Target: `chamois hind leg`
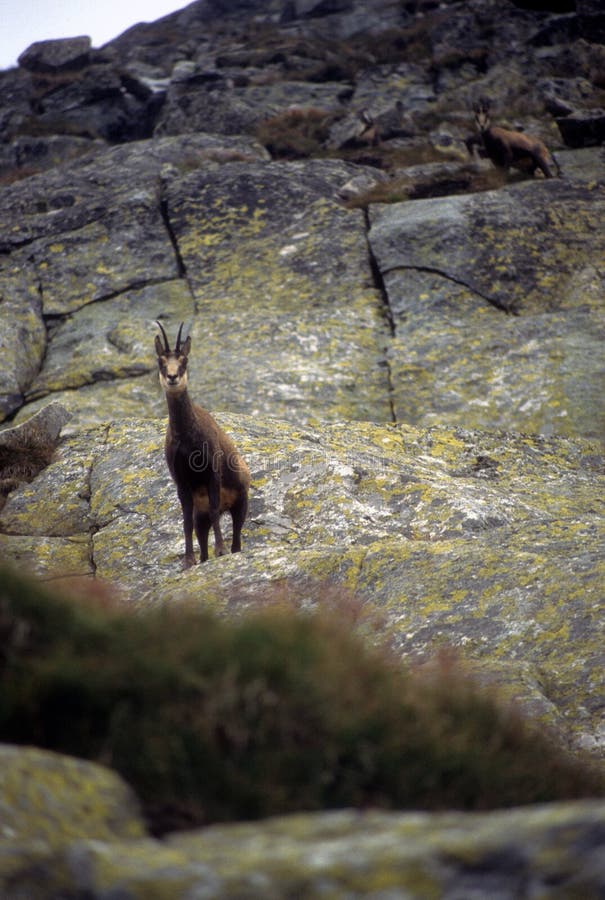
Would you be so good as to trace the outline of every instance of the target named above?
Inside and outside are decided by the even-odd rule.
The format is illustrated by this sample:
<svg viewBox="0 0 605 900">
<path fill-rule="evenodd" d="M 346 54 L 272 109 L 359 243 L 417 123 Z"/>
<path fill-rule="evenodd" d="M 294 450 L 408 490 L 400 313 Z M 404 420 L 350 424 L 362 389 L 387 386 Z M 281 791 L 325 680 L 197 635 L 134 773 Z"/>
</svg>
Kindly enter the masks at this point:
<svg viewBox="0 0 605 900">
<path fill-rule="evenodd" d="M 207 561 L 208 557 L 208 539 L 210 527 L 210 518 L 206 513 L 196 512 L 194 521 L 196 534 L 201 553 L 200 561 L 203 562 Z"/>
<path fill-rule="evenodd" d="M 231 550 L 232 554 L 241 550 L 241 532 L 247 514 L 248 502 L 247 496 L 243 495 L 234 503 L 230 510 L 233 526 L 233 532 Z"/>
</svg>

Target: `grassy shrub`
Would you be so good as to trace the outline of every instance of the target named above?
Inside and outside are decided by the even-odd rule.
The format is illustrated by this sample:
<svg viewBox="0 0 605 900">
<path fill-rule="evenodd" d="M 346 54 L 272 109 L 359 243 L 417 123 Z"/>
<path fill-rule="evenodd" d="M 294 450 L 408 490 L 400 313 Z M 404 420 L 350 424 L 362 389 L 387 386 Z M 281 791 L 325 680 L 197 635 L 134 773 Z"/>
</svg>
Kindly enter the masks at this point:
<svg viewBox="0 0 605 900">
<path fill-rule="evenodd" d="M 316 108 L 300 108 L 286 111 L 262 122 L 256 130 L 256 139 L 266 147 L 275 159 L 297 159 L 325 155 L 323 147 L 328 137 L 330 124 L 334 116 L 330 113 Z"/>
<path fill-rule="evenodd" d="M 474 165 L 469 163 L 451 174 L 445 171 L 441 175 L 437 173 L 423 177 L 404 174 L 376 184 L 366 191 L 355 196 L 346 203 L 349 208 L 367 208 L 370 204 L 383 203 L 395 203 L 411 200 L 493 190 L 501 186 L 503 178 L 501 171 L 495 168 L 477 171 Z"/>
<path fill-rule="evenodd" d="M 50 463 L 55 447 L 54 443 L 43 444 L 31 442 L 21 446 L 6 446 L 0 445 L 0 510 L 4 506 L 9 493 L 22 483 L 32 481 L 38 473 Z"/>
<path fill-rule="evenodd" d="M 89 139 L 98 139 L 102 136 L 94 129 L 85 124 L 72 120 L 67 116 L 59 114 L 53 115 L 47 114 L 43 116 L 32 115 L 25 117 L 20 121 L 18 128 L 14 131 L 14 136 L 23 136 L 37 138 L 58 135 L 65 135 L 75 137 L 83 137 Z"/>
<path fill-rule="evenodd" d="M 35 100 L 39 100 L 45 96 L 54 92 L 70 86 L 83 79 L 83 69 L 66 69 L 68 70 L 49 72 L 41 72 L 35 73 L 32 77 L 32 95 Z"/>
<path fill-rule="evenodd" d="M 120 772 L 138 792 L 154 833 L 207 822 L 261 817 L 290 811 L 350 807 L 478 809 L 601 794 L 604 782 L 587 764 L 562 753 L 543 734 L 531 729 L 512 708 L 501 706 L 454 670 L 422 677 L 406 672 L 385 649 L 374 649 L 352 632 L 345 616 L 302 613 L 271 606 L 235 620 L 221 620 L 201 610 L 180 606 L 134 613 L 115 604 L 66 599 L 4 569 L 0 574 L 0 740 L 32 744 L 106 763 Z"/>
<path fill-rule="evenodd" d="M 410 44 L 416 46 L 418 28 L 409 29 L 391 28 L 378 32 L 362 33 L 350 39 L 341 40 L 318 34 L 309 37 L 293 34 L 287 37 L 282 30 L 266 23 L 262 23 L 251 29 L 246 47 L 234 55 L 230 54 L 217 58 L 217 65 L 245 64 L 268 69 L 261 77 L 280 80 L 308 81 L 322 83 L 333 81 L 348 83 L 354 82 L 358 74 L 369 66 L 398 63 L 410 59 Z M 431 43 L 426 43 L 428 53 Z"/>
</svg>

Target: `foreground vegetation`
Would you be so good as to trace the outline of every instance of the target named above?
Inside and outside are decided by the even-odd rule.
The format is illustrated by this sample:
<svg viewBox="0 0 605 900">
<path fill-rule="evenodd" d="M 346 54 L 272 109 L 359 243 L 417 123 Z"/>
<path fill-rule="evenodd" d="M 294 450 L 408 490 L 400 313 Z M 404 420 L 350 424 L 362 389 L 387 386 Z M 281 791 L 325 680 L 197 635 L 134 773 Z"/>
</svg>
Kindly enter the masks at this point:
<svg viewBox="0 0 605 900">
<path fill-rule="evenodd" d="M 355 633 L 350 617 L 336 611 L 302 614 L 274 603 L 234 620 L 219 619 L 200 608 L 167 604 L 145 612 L 130 610 L 120 603 L 63 596 L 6 569 L 0 571 L 0 741 L 35 745 L 105 763 L 119 771 L 137 792 L 154 833 L 211 822 L 255 818 L 292 811 L 347 807 L 480 809 L 604 794 L 604 779 L 584 761 L 570 757 L 518 715 L 450 668 L 422 675 L 405 671 L 384 647 L 376 648 Z"/>
</svg>

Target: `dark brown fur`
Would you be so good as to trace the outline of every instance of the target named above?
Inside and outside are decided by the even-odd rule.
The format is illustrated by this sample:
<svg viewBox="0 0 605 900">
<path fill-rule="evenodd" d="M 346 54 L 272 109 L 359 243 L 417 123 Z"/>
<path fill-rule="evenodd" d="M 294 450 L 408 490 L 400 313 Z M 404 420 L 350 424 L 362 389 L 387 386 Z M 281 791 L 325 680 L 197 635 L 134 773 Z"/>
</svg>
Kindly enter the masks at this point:
<svg viewBox="0 0 605 900">
<path fill-rule="evenodd" d="M 208 539 L 210 527 L 214 530 L 216 556 L 224 555 L 226 551 L 220 527 L 220 517 L 223 512 L 230 512 L 233 525 L 231 552 L 238 552 L 241 548 L 241 530 L 247 514 L 250 473 L 234 444 L 206 410 L 191 401 L 187 388 L 187 361 L 191 346 L 190 336 L 181 344 L 182 323 L 179 329 L 175 349 L 171 351 L 164 328 L 158 323 L 163 335 L 163 343 L 157 335 L 155 341 L 161 382 L 165 392 L 168 407 L 169 421 L 166 432 L 165 453 L 168 468 L 175 483 L 182 510 L 185 541 L 185 565 L 190 566 L 195 563 L 192 538 L 194 527 L 200 549 L 202 562 L 208 560 Z"/>
<path fill-rule="evenodd" d="M 466 143 L 470 153 L 475 143 L 483 147 L 485 154 L 497 167 L 508 170 L 511 166 L 532 175 L 539 168 L 547 179 L 553 177 L 551 169 L 551 158 L 560 174 L 558 165 L 541 140 L 522 133 L 491 125 L 489 109 L 489 101 L 483 98 L 474 108 L 476 122 L 479 129 L 480 138 L 469 138 Z"/>
</svg>

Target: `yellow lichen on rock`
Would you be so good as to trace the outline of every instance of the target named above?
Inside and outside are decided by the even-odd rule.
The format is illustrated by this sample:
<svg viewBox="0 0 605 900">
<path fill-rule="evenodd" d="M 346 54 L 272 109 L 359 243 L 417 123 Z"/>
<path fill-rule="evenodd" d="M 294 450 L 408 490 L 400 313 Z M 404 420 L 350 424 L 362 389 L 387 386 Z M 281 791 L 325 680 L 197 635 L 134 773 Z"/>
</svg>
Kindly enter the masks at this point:
<svg viewBox="0 0 605 900">
<path fill-rule="evenodd" d="M 126 840 L 142 837 L 145 831 L 134 795 L 116 774 L 107 769 L 88 762 L 33 748 L 0 745 L 0 835 L 3 841 L 43 842 L 50 847 L 62 846 L 69 840 L 92 838 L 101 841 Z"/>
</svg>

